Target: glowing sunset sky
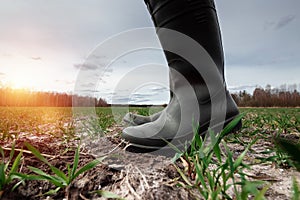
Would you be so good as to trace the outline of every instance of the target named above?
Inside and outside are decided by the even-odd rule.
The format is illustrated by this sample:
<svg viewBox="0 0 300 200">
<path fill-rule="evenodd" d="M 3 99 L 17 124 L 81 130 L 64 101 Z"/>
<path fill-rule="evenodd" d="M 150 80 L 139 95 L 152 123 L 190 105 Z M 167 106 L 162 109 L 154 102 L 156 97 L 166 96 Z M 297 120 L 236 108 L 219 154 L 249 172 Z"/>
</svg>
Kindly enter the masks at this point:
<svg viewBox="0 0 300 200">
<path fill-rule="evenodd" d="M 6 0 L 0 0 L 1 4 L 0 11 L 0 84 L 18 88 L 25 88 L 48 91 L 64 91 L 73 92 L 78 73 L 85 60 L 99 44 L 116 34 L 135 28 L 153 27 L 151 20 L 142 0 L 86 0 L 82 1 L 60 0 L 43 1 L 39 0 L 16 1 Z M 300 18 L 299 14 L 300 0 L 272 0 L 230 1 L 216 0 L 217 9 L 220 20 L 226 60 L 226 76 L 228 87 L 233 91 L 245 89 L 251 91 L 257 84 L 263 87 L 267 84 L 278 86 L 285 83 L 290 84 L 300 84 Z M 134 53 L 125 57 L 114 63 L 110 70 L 97 87 L 97 95 L 109 98 L 116 92 L 113 88 L 126 73 L 138 65 L 151 62 L 165 65 L 165 61 L 161 51 L 145 51 Z M 131 83 L 138 79 L 148 78 L 152 76 L 162 83 L 138 89 L 131 102 L 145 102 L 166 103 L 168 99 L 168 90 L 162 86 L 168 84 L 168 72 L 166 67 L 162 67 L 162 70 L 158 72 L 150 70 L 147 74 L 141 73 L 131 77 Z M 154 33 L 152 37 L 154 43 L 158 41 Z M 120 95 L 120 103 L 128 100 L 122 99 Z"/>
</svg>

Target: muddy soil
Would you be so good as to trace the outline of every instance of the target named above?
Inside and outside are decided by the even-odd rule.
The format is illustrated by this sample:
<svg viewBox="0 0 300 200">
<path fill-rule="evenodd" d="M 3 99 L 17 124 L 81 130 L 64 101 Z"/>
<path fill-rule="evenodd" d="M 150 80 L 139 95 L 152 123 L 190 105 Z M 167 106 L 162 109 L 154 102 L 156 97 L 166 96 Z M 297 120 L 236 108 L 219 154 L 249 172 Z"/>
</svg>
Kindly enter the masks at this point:
<svg viewBox="0 0 300 200">
<path fill-rule="evenodd" d="M 126 199 L 171 199 L 175 200 L 180 199 L 202 199 L 196 190 L 188 190 L 178 186 L 176 181 L 180 176 L 171 162 L 171 158 L 167 155 L 159 155 L 155 153 L 139 153 L 127 151 L 129 147 L 119 137 L 117 133 L 121 131 L 121 127 L 113 127 L 108 137 L 85 139 L 81 145 L 79 167 L 82 166 L 96 158 L 106 156 L 103 162 L 91 170 L 81 175 L 65 190 L 60 190 L 57 194 L 51 195 L 42 195 L 56 187 L 48 182 L 42 181 L 28 181 L 11 192 L 11 188 L 16 181 L 9 185 L 4 191 L 1 199 L 98 199 L 107 199 L 96 191 L 107 191 Z M 267 199 L 278 199 L 283 200 L 291 198 L 292 177 L 294 176 L 300 183 L 300 173 L 291 168 L 279 168 L 270 162 L 265 164 L 253 165 L 251 170 L 247 171 L 250 179 L 267 181 L 271 186 L 266 194 Z M 23 142 L 28 142 L 37 148 L 41 153 L 45 154 L 51 164 L 67 173 L 66 163 L 73 164 L 74 151 L 77 146 L 77 141 L 66 141 L 58 138 L 18 138 L 15 148 L 27 150 Z M 27 166 L 37 167 L 48 173 L 52 173 L 48 166 L 37 159 L 30 153 L 24 152 L 24 156 L 21 165 L 21 173 L 31 173 Z M 248 152 L 246 159 L 250 162 L 254 163 L 257 156 L 263 156 L 258 153 L 271 146 L 270 141 L 262 140 L 257 142 L 253 148 L 255 151 Z M 239 144 L 227 144 L 237 155 L 242 152 L 244 147 Z M 7 148 L 7 157 L 11 143 L 0 142 L 2 147 Z"/>
</svg>

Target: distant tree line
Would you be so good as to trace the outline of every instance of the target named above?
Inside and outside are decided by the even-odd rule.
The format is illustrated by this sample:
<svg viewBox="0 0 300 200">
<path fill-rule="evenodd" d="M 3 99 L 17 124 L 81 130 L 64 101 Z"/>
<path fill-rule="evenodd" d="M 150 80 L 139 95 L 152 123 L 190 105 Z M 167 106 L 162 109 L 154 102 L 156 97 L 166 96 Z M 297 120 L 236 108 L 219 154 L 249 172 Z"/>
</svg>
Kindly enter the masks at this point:
<svg viewBox="0 0 300 200">
<path fill-rule="evenodd" d="M 252 95 L 251 95 L 244 90 L 245 91 L 241 91 L 238 93 L 232 94 L 232 95 L 238 106 L 243 107 L 299 107 L 300 105 L 300 94 L 297 90 L 297 88 L 295 84 L 293 85 L 288 85 L 290 86 L 283 85 L 279 88 L 275 88 L 271 89 L 271 85 L 268 85 L 264 88 L 256 88 L 253 93 Z"/>
<path fill-rule="evenodd" d="M 70 107 L 75 105 L 80 106 L 91 106 L 104 107 L 111 106 L 105 99 L 85 96 L 80 96 L 72 94 L 52 92 L 48 92 L 30 91 L 22 89 L 12 89 L 7 87 L 5 88 L 0 88 L 0 106 L 11 106 L 28 107 L 32 106 L 57 107 Z M 238 93 L 231 94 L 238 106 L 243 107 L 300 107 L 300 94 L 295 87 L 288 87 L 272 88 L 269 84 L 264 88 L 256 88 L 252 95 L 248 93 L 245 90 Z"/>
<path fill-rule="evenodd" d="M 98 99 L 93 97 L 83 96 L 74 95 L 65 93 L 49 92 L 31 91 L 23 89 L 12 89 L 7 87 L 5 88 L 0 88 L 0 106 L 8 106 L 29 107 L 38 106 L 45 107 L 72 107 L 74 99 L 76 101 L 76 105 L 81 106 L 108 106 L 107 102 L 103 98 Z"/>
</svg>

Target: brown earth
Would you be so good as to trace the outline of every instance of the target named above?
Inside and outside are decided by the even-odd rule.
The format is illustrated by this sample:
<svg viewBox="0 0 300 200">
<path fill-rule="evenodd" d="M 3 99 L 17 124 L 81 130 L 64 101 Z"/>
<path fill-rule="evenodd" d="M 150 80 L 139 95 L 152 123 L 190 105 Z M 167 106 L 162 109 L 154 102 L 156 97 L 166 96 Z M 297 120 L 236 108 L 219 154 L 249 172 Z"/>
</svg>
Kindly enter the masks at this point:
<svg viewBox="0 0 300 200">
<path fill-rule="evenodd" d="M 43 181 L 27 181 L 25 185 L 21 185 L 15 191 L 11 192 L 12 184 L 9 185 L 4 191 L 2 199 L 90 199 L 107 199 L 100 195 L 95 193 L 96 190 L 108 191 L 126 199 L 201 199 L 197 191 L 192 189 L 188 190 L 182 187 L 177 186 L 177 180 L 180 181 L 180 177 L 172 163 L 170 157 L 161 156 L 149 153 L 137 153 L 125 151 L 128 146 L 119 138 L 118 134 L 121 130 L 121 126 L 110 129 L 109 137 L 93 138 L 89 138 L 83 141 L 81 148 L 80 161 L 79 166 L 82 166 L 96 158 L 104 156 L 108 156 L 101 164 L 89 171 L 79 176 L 70 186 L 67 190 L 60 190 L 57 194 L 48 196 L 41 195 L 56 187 L 47 182 Z M 271 163 L 253 165 L 251 170 L 247 171 L 249 178 L 255 180 L 263 180 L 269 183 L 270 187 L 266 194 L 266 198 L 274 200 L 277 199 L 283 200 L 291 198 L 292 177 L 294 176 L 300 183 L 300 173 L 291 168 L 279 168 L 275 165 Z M 73 163 L 74 150 L 77 146 L 76 140 L 67 143 L 62 139 L 47 137 L 20 137 L 17 141 L 16 148 L 27 150 L 23 142 L 28 142 L 37 148 L 42 153 L 46 155 L 50 163 L 63 171 L 67 172 L 66 163 Z M 34 166 L 48 173 L 52 173 L 48 166 L 37 159 L 30 153 L 24 152 L 24 156 L 21 165 L 21 173 L 32 173 L 26 166 Z M 259 140 L 245 158 L 249 162 L 255 162 L 256 156 L 263 156 L 259 153 L 271 146 L 271 141 Z M 239 144 L 227 144 L 238 156 L 244 150 L 243 146 Z M 8 156 L 11 143 L 0 142 L 1 147 L 6 148 Z"/>
</svg>

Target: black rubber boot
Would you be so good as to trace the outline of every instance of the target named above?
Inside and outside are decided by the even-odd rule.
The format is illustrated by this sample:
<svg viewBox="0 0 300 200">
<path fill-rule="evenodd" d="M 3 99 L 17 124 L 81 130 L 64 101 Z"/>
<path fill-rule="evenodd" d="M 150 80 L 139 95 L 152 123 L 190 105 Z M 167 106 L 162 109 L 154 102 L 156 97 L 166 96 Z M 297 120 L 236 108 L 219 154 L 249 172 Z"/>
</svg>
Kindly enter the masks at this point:
<svg viewBox="0 0 300 200">
<path fill-rule="evenodd" d="M 124 116 L 123 121 L 124 122 L 128 125 L 131 126 L 136 126 L 151 122 L 152 122 L 159 118 L 161 112 L 155 113 L 149 116 L 146 116 L 133 113 L 129 112 Z"/>
<path fill-rule="evenodd" d="M 158 149 L 171 143 L 176 146 L 181 145 L 193 138 L 194 134 L 193 126 L 198 126 L 198 130 L 197 134 L 202 135 L 207 133 L 208 128 L 213 129 L 216 133 L 220 131 L 239 114 L 238 108 L 227 90 L 224 77 L 224 60 L 220 29 L 219 26 L 214 2 L 210 0 L 145 0 L 157 30 L 157 33 L 166 56 L 170 70 L 170 80 L 173 96 L 168 106 L 164 109 L 156 120 L 139 126 L 129 127 L 123 130 L 122 137 L 133 145 L 141 148 L 154 149 Z M 241 122 L 235 127 L 235 131 L 241 128 Z"/>
</svg>

